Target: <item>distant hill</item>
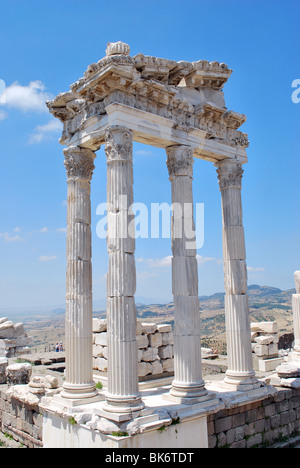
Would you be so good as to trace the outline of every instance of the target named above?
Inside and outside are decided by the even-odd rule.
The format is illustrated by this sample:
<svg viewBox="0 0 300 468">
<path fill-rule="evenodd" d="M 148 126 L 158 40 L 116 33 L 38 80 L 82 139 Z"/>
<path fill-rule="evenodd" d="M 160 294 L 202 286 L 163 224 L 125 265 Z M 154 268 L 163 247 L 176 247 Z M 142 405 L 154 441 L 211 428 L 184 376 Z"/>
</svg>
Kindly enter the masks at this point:
<svg viewBox="0 0 300 468">
<path fill-rule="evenodd" d="M 253 284 L 248 287 L 248 291 L 251 321 L 277 321 L 280 334 L 289 333 L 293 331 L 293 321 L 291 301 L 295 289 L 285 290 L 268 286 L 262 286 Z M 59 306 L 50 310 L 36 310 L 21 314 L 16 314 L 13 318 L 9 313 L 1 315 L 15 321 L 23 321 L 26 331 L 33 339 L 34 345 L 41 349 L 50 343 L 53 348 L 53 343 L 64 340 L 64 325 L 65 309 Z M 207 344 L 211 346 L 215 340 L 216 346 L 220 349 L 220 342 L 225 343 L 225 330 L 224 293 L 219 292 L 208 296 L 200 296 L 201 333 L 203 344 Z M 150 321 L 174 323 L 174 306 L 173 302 L 166 304 L 162 303 L 150 304 L 142 304 L 137 302 L 137 318 L 146 321 Z M 105 308 L 101 302 L 101 310 L 94 311 L 94 316 L 97 317 L 105 318 L 106 314 Z M 97 302 L 96 307 L 100 305 Z"/>
</svg>

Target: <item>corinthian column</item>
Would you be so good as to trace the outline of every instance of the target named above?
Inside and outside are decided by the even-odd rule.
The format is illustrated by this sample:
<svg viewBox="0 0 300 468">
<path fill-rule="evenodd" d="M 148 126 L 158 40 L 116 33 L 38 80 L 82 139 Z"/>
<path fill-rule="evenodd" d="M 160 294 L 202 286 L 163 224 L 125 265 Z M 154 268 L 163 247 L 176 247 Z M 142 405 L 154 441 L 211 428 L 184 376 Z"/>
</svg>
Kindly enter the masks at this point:
<svg viewBox="0 0 300 468">
<path fill-rule="evenodd" d="M 121 413 L 129 413 L 140 410 L 143 406 L 138 389 L 136 325 L 136 310 L 134 297 L 136 288 L 135 251 L 134 232 L 129 232 L 129 226 L 133 226 L 134 220 L 133 214 L 129 209 L 133 202 L 133 178 L 132 155 L 133 142 L 131 130 L 123 127 L 115 126 L 109 128 L 106 134 L 106 143 L 105 150 L 107 158 L 107 198 L 108 224 L 107 245 L 109 257 L 109 264 L 107 284 L 108 349 L 108 389 L 105 407 L 106 411 Z"/>
<path fill-rule="evenodd" d="M 200 321 L 198 289 L 198 270 L 196 256 L 196 252 L 193 211 L 193 192 L 192 188 L 193 174 L 193 151 L 191 147 L 179 145 L 166 148 L 167 164 L 171 183 L 173 212 L 172 217 L 172 284 L 175 314 L 174 345 L 174 378 L 170 395 L 186 401 L 192 398 L 202 398 L 207 394 L 202 377 L 201 354 Z"/>
<path fill-rule="evenodd" d="M 257 383 L 252 363 L 251 335 L 249 317 L 249 308 L 247 290 L 247 277 L 245 243 L 242 212 L 241 191 L 241 186 L 243 171 L 241 163 L 233 160 L 223 160 L 216 164 L 222 200 L 223 238 L 224 277 L 225 287 L 225 306 L 228 362 L 228 368 L 224 382 L 232 385 L 239 390 L 248 390 L 254 388 Z"/>
<path fill-rule="evenodd" d="M 91 217 L 90 184 L 94 167 L 95 154 L 90 150 L 77 147 L 68 147 L 64 152 L 66 169 L 68 178 L 67 221 L 67 270 L 66 293 L 66 323 L 65 327 L 66 353 L 66 379 L 60 396 L 70 400 L 76 405 L 76 401 L 82 403 L 82 398 L 88 402 L 97 395 L 92 376 L 92 275 L 91 252 Z"/>
</svg>

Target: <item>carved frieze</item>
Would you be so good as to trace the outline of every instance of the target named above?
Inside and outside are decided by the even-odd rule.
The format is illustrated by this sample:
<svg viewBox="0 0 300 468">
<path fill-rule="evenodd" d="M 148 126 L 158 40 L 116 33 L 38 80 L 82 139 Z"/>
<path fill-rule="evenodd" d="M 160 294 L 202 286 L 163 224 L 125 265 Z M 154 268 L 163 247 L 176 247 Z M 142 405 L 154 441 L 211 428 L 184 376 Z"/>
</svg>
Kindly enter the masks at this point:
<svg viewBox="0 0 300 468">
<path fill-rule="evenodd" d="M 62 143 L 66 142 L 77 132 L 83 130 L 85 122 L 93 116 L 106 116 L 106 107 L 113 103 L 117 103 L 163 117 L 172 121 L 174 127 L 187 132 L 192 128 L 199 129 L 206 132 L 206 138 L 221 140 L 246 148 L 248 144 L 248 138 L 246 134 L 237 130 L 246 120 L 245 115 L 228 110 L 225 106 L 214 101 L 214 93 L 222 93 L 221 88 L 232 72 L 225 64 L 217 62 L 210 62 L 203 60 L 196 62 L 175 61 L 139 54 L 134 57 L 127 55 L 127 44 L 121 43 L 113 43 L 108 46 L 108 55 L 96 63 L 90 65 L 82 78 L 71 86 L 71 91 L 59 95 L 52 101 L 47 103 L 50 112 L 65 123 Z M 201 89 L 209 89 L 208 98 L 204 97 L 201 93 Z M 193 89 L 193 94 L 183 93 L 182 89 Z"/>
</svg>

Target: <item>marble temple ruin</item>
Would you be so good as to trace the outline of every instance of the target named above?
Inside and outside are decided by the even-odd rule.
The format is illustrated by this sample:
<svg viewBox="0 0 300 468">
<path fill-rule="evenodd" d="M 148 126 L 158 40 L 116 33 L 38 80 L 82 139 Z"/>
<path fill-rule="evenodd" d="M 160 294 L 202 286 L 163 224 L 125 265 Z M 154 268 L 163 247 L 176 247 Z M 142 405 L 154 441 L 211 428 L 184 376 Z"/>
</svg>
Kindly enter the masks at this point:
<svg viewBox="0 0 300 468">
<path fill-rule="evenodd" d="M 95 404 L 101 407 L 98 414 L 107 421 L 119 424 L 141 418 L 154 421 L 155 410 L 144 412 L 147 407 L 139 389 L 137 347 L 137 319 L 135 303 L 136 277 L 134 236 L 127 231 L 134 217 L 131 207 L 134 200 L 133 183 L 133 141 L 161 148 L 166 157 L 173 203 L 183 209 L 172 213 L 172 289 L 174 300 L 174 378 L 170 388 L 163 397 L 166 405 L 175 403 L 193 415 L 191 424 L 180 443 L 189 443 L 195 430 L 194 422 L 198 411 L 201 416 L 220 403 L 214 392 L 206 386 L 202 377 L 201 358 L 201 339 L 196 251 L 195 239 L 187 239 L 182 226 L 187 217 L 193 225 L 193 210 L 185 212 L 184 205 L 193 206 L 193 169 L 194 157 L 211 162 L 215 166 L 222 202 L 224 275 L 228 367 L 224 381 L 217 383 L 225 391 L 248 395 L 267 394 L 266 386 L 256 377 L 252 362 L 252 350 L 247 289 L 247 275 L 241 192 L 242 188 L 243 166 L 247 161 L 248 136 L 238 129 L 247 120 L 245 115 L 227 109 L 222 88 L 233 72 L 226 64 L 201 60 L 193 62 L 169 60 L 140 54 L 130 56 L 130 47 L 122 42 L 108 43 L 105 57 L 89 66 L 83 77 L 70 86 L 70 90 L 59 95 L 47 104 L 50 112 L 63 123 L 63 133 L 60 142 L 64 147 L 64 160 L 67 176 L 67 277 L 66 300 L 66 378 L 60 395 L 53 398 L 58 408 L 76 408 Z M 97 152 L 102 145 L 105 150 L 107 165 L 107 210 L 108 214 L 107 247 L 109 258 L 107 281 L 107 310 L 108 382 L 104 401 L 93 380 L 92 283 L 91 244 L 91 184 Z M 58 445 L 62 443 L 55 434 L 56 425 L 52 422 L 53 404 L 49 405 L 45 432 L 52 435 Z M 299 353 L 299 331 L 295 351 Z M 201 431 L 200 417 L 197 432 Z"/>
</svg>

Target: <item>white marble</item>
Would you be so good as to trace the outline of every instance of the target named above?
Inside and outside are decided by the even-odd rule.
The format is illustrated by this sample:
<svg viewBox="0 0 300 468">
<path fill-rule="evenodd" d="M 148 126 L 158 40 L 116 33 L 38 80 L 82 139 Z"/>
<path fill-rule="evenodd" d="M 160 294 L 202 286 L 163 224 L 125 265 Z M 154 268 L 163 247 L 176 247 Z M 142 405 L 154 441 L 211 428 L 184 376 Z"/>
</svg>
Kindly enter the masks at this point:
<svg viewBox="0 0 300 468">
<path fill-rule="evenodd" d="M 109 264 L 107 280 L 107 315 L 108 321 L 107 325 L 108 343 L 108 392 L 106 396 L 105 410 L 109 413 L 130 413 L 142 409 L 143 407 L 138 388 L 138 345 L 136 337 L 137 331 L 135 302 L 134 298 L 136 286 L 136 276 L 134 250 L 134 243 L 130 238 L 130 234 L 128 230 L 129 222 L 129 207 L 133 200 L 132 134 L 129 128 L 114 126 L 107 130 L 105 150 L 107 161 L 107 199 L 109 206 L 109 210 L 113 213 L 123 212 L 126 216 L 118 218 L 113 222 L 119 223 L 116 230 L 118 234 L 122 222 L 123 234 L 123 242 L 116 241 L 112 249 L 111 228 L 112 218 L 108 216 L 108 233 L 107 240 L 109 259 Z M 126 248 L 130 243 L 131 249 Z"/>
<path fill-rule="evenodd" d="M 98 397 L 92 374 L 92 276 L 91 253 L 91 216 L 90 183 L 94 167 L 95 154 L 89 150 L 76 147 L 70 147 L 65 150 L 65 163 L 68 179 L 67 219 L 67 264 L 65 342 L 66 354 L 66 379 L 60 396 L 73 405 L 85 399 L 89 400 Z"/>
<path fill-rule="evenodd" d="M 173 221 L 172 226 L 172 278 L 175 316 L 174 333 L 174 379 L 170 395 L 175 398 L 184 399 L 203 397 L 207 394 L 202 377 L 201 352 L 200 319 L 198 289 L 198 269 L 195 251 L 191 254 L 187 246 L 185 236 L 178 237 L 174 243 L 175 234 Z M 184 204 L 188 203 L 193 207 L 193 192 L 192 188 L 193 172 L 193 151 L 191 147 L 177 145 L 167 148 L 167 163 L 172 191 L 172 203 L 181 205 L 181 219 L 184 223 Z M 172 214 L 179 220 L 177 212 Z M 190 217 L 194 211 L 190 210 Z"/>
<path fill-rule="evenodd" d="M 226 329 L 227 341 L 228 368 L 224 382 L 238 390 L 248 390 L 257 386 L 257 379 L 253 370 L 252 357 L 251 334 L 249 316 L 249 307 L 247 291 L 247 275 L 244 230 L 242 220 L 241 186 L 243 171 L 241 163 L 226 159 L 216 164 L 222 200 L 223 242 L 225 301 Z"/>
</svg>

